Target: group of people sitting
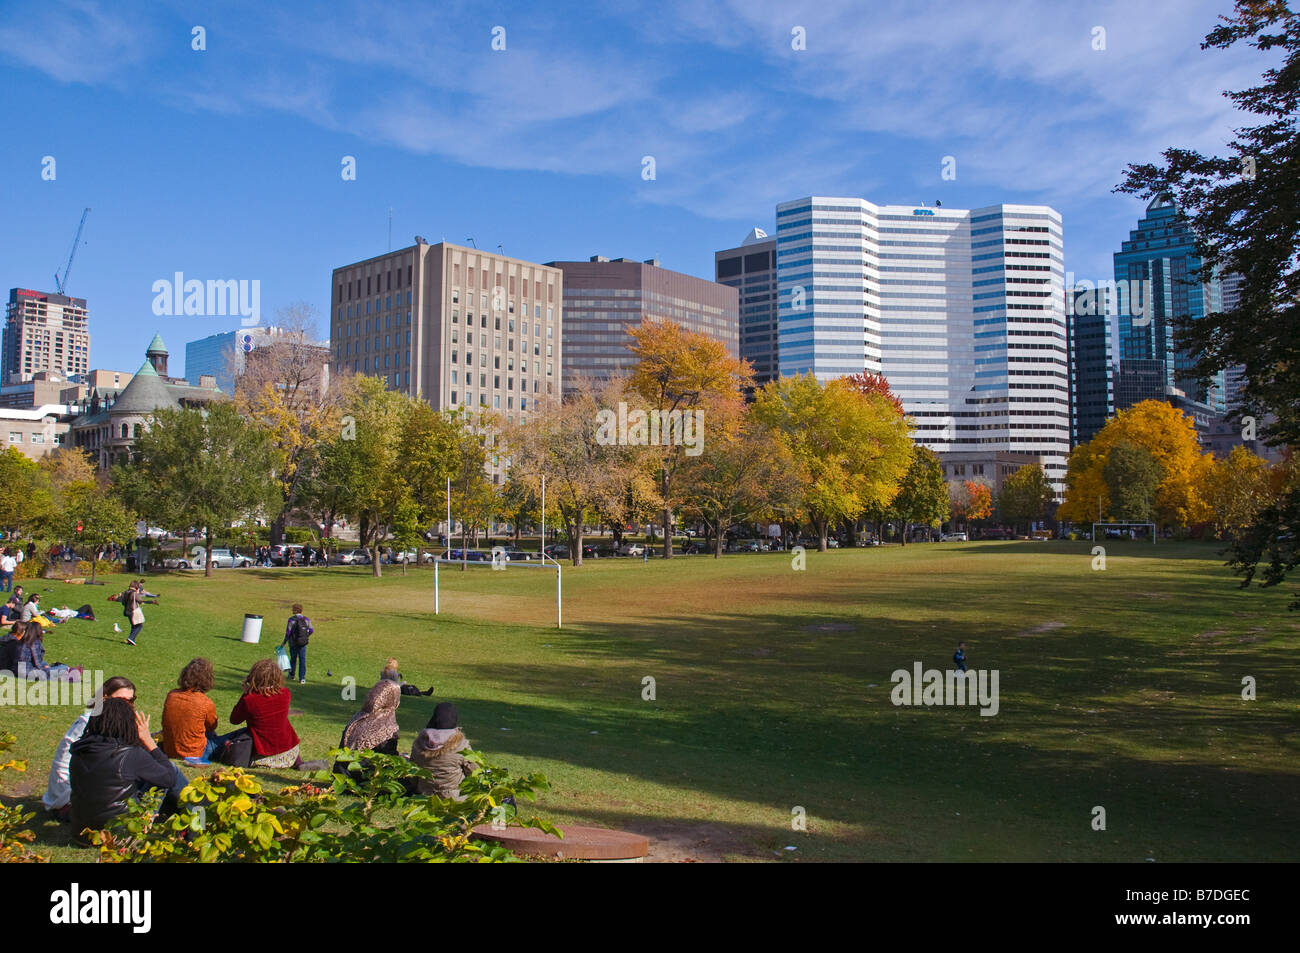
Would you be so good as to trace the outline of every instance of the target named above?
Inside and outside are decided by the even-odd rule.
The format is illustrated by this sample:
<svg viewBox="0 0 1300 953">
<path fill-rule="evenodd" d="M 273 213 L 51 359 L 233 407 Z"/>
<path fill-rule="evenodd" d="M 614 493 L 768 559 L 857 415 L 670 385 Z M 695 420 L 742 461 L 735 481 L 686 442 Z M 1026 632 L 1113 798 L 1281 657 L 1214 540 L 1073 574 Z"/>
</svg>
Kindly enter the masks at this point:
<svg viewBox="0 0 1300 953">
<path fill-rule="evenodd" d="M 289 719 L 291 694 L 275 659 L 260 659 L 249 672 L 229 721 L 246 727 L 219 736 L 216 706 L 208 695 L 215 681 L 211 661 L 198 657 L 185 666 L 163 704 L 161 732 L 152 732 L 149 716 L 136 709 L 136 689 L 128 678 L 116 676 L 105 681 L 99 702 L 76 719 L 56 748 L 43 805 L 78 830 L 103 828 L 145 790 L 158 789 L 164 791 L 163 812 L 175 812 L 187 780 L 172 758 L 197 766 L 217 760 L 256 767 L 310 769 L 328 767 L 325 761 L 304 762 L 300 755 L 300 740 Z M 427 727 L 416 736 L 408 758 L 431 774 L 411 785 L 411 793 L 463 800 L 459 785 L 476 767 L 463 754 L 470 746 L 458 724 L 456 705 L 445 701 L 437 705 Z M 361 709 L 344 728 L 339 747 L 399 755 L 396 714 L 404 687 L 393 659 L 369 692 Z M 249 760 L 239 758 L 241 747 Z"/>
<path fill-rule="evenodd" d="M 20 678 L 32 680 L 61 680 L 76 682 L 82 680 L 83 666 L 70 666 L 65 663 L 53 663 L 46 660 L 44 644 L 44 625 L 35 619 L 25 621 L 14 621 L 0 638 L 0 672 L 10 672 Z"/>
</svg>

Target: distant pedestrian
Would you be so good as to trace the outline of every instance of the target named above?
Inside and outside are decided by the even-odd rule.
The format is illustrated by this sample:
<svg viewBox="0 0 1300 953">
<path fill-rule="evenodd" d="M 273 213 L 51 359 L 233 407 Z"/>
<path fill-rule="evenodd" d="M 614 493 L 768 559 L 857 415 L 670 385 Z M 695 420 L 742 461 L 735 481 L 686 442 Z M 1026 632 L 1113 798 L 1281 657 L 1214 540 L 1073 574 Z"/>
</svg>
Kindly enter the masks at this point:
<svg viewBox="0 0 1300 953">
<path fill-rule="evenodd" d="M 16 559 L 9 549 L 5 548 L 0 554 L 0 591 L 12 591 L 14 574 L 17 564 Z"/>
<path fill-rule="evenodd" d="M 300 684 L 306 684 L 306 649 L 310 636 L 315 632 L 310 619 L 303 614 L 303 606 L 295 603 L 292 607 L 293 614 L 287 622 L 284 640 L 280 645 L 287 645 L 289 650 L 290 666 L 288 670 L 288 677 L 291 681 L 296 675 Z"/>
<path fill-rule="evenodd" d="M 967 672 L 966 659 L 966 644 L 964 641 L 959 643 L 956 651 L 953 656 L 953 661 L 957 671 L 963 672 Z"/>
</svg>

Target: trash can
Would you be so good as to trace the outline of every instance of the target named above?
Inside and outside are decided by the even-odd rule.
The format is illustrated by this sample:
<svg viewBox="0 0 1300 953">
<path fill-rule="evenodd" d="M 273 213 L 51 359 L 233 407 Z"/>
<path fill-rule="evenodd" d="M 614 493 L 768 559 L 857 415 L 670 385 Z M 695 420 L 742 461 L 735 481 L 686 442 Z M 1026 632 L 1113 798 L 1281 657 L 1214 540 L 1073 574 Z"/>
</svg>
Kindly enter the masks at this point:
<svg viewBox="0 0 1300 953">
<path fill-rule="evenodd" d="M 250 614 L 246 614 L 244 620 L 241 641 L 245 643 L 259 643 L 263 619 L 261 615 Z"/>
</svg>

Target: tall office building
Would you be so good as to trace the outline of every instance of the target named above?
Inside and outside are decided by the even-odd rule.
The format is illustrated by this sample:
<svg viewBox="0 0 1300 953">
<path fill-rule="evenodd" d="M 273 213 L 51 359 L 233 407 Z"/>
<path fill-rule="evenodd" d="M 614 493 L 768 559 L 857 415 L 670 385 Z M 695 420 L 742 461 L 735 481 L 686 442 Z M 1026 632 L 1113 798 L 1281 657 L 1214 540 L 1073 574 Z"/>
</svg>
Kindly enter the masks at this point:
<svg viewBox="0 0 1300 953">
<path fill-rule="evenodd" d="M 3 336 L 0 382 L 7 385 L 28 381 L 41 370 L 68 377 L 84 374 L 89 370 L 90 341 L 86 300 L 53 293 L 15 288 L 10 291 Z"/>
<path fill-rule="evenodd" d="M 581 378 L 599 381 L 631 370 L 635 362 L 629 347 L 628 329 L 640 326 L 644 321 L 672 320 L 688 330 L 701 333 L 724 344 L 731 355 L 739 358 L 739 295 L 735 288 L 665 269 L 654 259 L 643 262 L 594 256 L 588 262 L 562 261 L 547 263 L 563 272 L 564 310 L 564 381 L 571 390 Z"/>
<path fill-rule="evenodd" d="M 1163 194 L 1150 201 L 1145 214 L 1113 257 L 1116 286 L 1130 290 L 1119 301 L 1120 349 L 1120 381 L 1117 390 L 1118 410 L 1144 399 L 1171 401 L 1197 420 L 1200 427 L 1209 417 L 1225 411 L 1225 384 L 1222 370 L 1205 382 L 1194 377 L 1196 356 L 1174 346 L 1174 322 L 1187 319 L 1194 321 L 1221 310 L 1220 281 L 1212 275 L 1202 275 L 1194 235 L 1169 196 Z"/>
<path fill-rule="evenodd" d="M 777 260 L 779 295 L 779 365 L 782 376 L 811 372 L 822 381 L 865 371 L 883 374 L 915 423 L 914 440 L 944 455 L 1029 454 L 1039 459 L 1058 493 L 1063 489 L 1071 433 L 1061 217 L 1047 206 L 998 205 L 975 210 L 876 205 L 859 198 L 807 197 L 777 205 Z"/>
<path fill-rule="evenodd" d="M 331 347 L 333 371 L 383 376 L 389 388 L 425 398 L 434 408 L 470 407 L 496 412 L 505 423 L 512 423 L 562 395 L 563 274 L 557 268 L 446 243 L 431 245 L 418 237 L 413 246 L 334 269 L 331 282 Z"/>
<path fill-rule="evenodd" d="M 1069 340 L 1071 447 L 1091 440 L 1113 414 L 1115 409 L 1114 365 L 1112 360 L 1111 301 L 1110 288 L 1104 285 L 1099 288 L 1067 289 L 1067 324 Z"/>
<path fill-rule="evenodd" d="M 776 239 L 768 236 L 762 229 L 754 228 L 738 247 L 715 252 L 715 278 L 718 283 L 737 288 L 739 293 L 739 330 L 740 356 L 754 367 L 754 387 L 760 387 L 779 375 L 778 326 L 778 292 L 776 266 Z"/>
</svg>

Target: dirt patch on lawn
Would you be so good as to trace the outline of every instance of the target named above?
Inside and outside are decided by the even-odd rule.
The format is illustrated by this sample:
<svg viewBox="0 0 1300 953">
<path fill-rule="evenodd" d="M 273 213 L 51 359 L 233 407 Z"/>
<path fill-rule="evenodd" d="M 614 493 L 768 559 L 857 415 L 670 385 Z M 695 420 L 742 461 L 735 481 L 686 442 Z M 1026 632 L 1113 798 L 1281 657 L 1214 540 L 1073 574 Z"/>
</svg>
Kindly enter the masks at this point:
<svg viewBox="0 0 1300 953">
<path fill-rule="evenodd" d="M 1217 637 L 1225 634 L 1225 630 L 1221 629 L 1212 629 L 1195 635 L 1194 638 L 1199 641 L 1211 641 Z"/>
<path fill-rule="evenodd" d="M 853 623 L 837 622 L 829 622 L 805 626 L 802 631 L 813 633 L 835 633 L 850 632 L 855 631 L 856 627 Z"/>
<path fill-rule="evenodd" d="M 1043 623 L 1031 629 L 1022 631 L 1019 635 L 1025 636 L 1040 635 L 1063 628 L 1065 623 L 1057 621 Z"/>
<path fill-rule="evenodd" d="M 650 839 L 650 845 L 646 863 L 722 863 L 730 856 L 756 860 L 767 859 L 759 848 L 733 828 L 723 824 L 638 820 L 629 829 Z"/>
</svg>

